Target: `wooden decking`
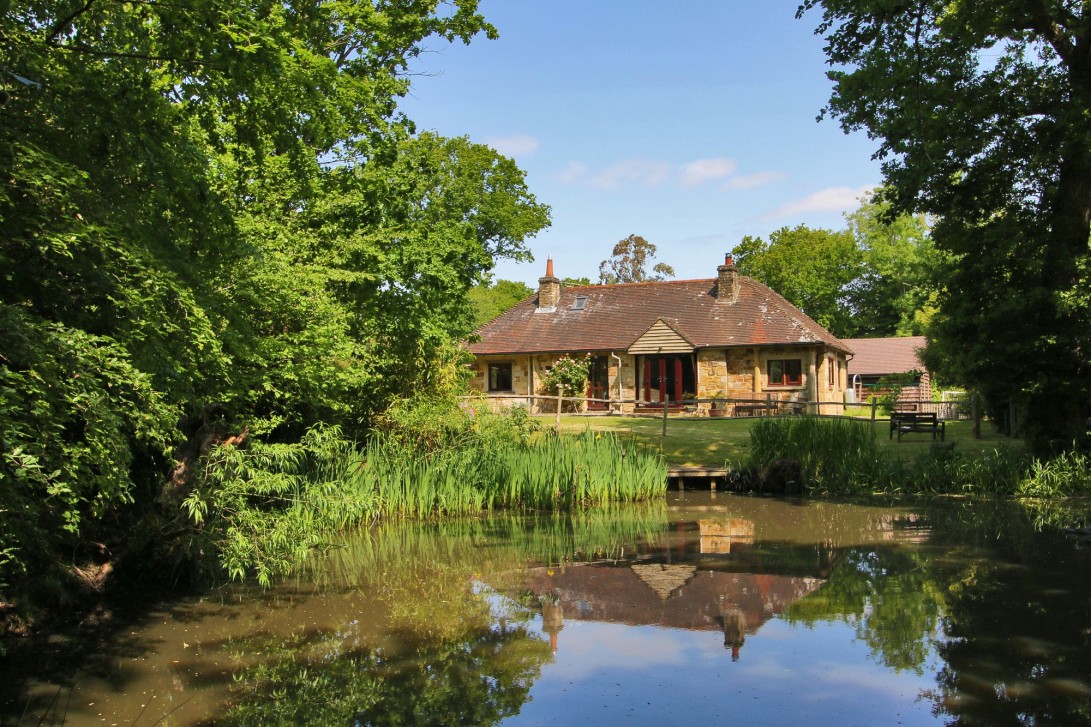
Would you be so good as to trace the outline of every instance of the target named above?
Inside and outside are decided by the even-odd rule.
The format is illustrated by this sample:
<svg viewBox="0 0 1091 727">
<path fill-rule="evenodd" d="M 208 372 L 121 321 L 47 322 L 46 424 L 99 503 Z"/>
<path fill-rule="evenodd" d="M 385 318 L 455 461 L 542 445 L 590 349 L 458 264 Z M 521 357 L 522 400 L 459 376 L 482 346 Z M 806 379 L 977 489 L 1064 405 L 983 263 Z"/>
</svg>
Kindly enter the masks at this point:
<svg viewBox="0 0 1091 727">
<path fill-rule="evenodd" d="M 730 472 L 727 468 L 699 467 L 671 467 L 668 471 L 668 488 L 681 490 L 688 489 L 711 490 L 722 489 Z"/>
</svg>

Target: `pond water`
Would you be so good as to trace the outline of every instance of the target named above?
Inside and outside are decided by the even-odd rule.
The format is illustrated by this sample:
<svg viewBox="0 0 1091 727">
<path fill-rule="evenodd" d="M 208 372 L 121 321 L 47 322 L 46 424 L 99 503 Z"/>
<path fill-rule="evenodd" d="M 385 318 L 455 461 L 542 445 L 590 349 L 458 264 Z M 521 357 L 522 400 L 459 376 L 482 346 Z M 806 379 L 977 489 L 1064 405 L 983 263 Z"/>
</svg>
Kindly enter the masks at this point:
<svg viewBox="0 0 1091 727">
<path fill-rule="evenodd" d="M 1011 503 L 851 504 L 674 492 L 665 502 L 565 516 L 501 517 L 436 525 L 388 525 L 350 537 L 301 578 L 264 592 L 233 587 L 170 602 L 100 613 L 81 627 L 19 649 L 0 662 L 0 719 L 4 724 L 133 725 L 481 725 L 724 723 L 837 725 L 1010 724 L 1091 724 L 1091 542 L 1043 522 L 1063 522 L 1075 513 L 1027 509 Z"/>
</svg>

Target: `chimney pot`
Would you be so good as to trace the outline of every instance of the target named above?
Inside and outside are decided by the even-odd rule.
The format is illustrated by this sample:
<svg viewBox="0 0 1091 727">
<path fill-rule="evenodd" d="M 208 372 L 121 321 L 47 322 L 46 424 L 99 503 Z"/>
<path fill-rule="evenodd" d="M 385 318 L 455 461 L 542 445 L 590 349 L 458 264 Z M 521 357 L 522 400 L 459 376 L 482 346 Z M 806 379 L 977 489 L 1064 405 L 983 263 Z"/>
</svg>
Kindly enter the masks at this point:
<svg viewBox="0 0 1091 727">
<path fill-rule="evenodd" d="M 561 281 L 555 277 L 553 270 L 553 263 L 550 256 L 547 261 L 546 275 L 539 279 L 538 304 L 538 310 L 549 312 L 555 310 L 559 302 L 561 290 Z"/>
<path fill-rule="evenodd" d="M 716 297 L 718 301 L 729 302 L 733 302 L 738 299 L 739 289 L 739 279 L 737 268 L 734 263 L 732 255 L 729 253 L 725 255 L 725 263 L 717 268 L 718 275 Z"/>
</svg>

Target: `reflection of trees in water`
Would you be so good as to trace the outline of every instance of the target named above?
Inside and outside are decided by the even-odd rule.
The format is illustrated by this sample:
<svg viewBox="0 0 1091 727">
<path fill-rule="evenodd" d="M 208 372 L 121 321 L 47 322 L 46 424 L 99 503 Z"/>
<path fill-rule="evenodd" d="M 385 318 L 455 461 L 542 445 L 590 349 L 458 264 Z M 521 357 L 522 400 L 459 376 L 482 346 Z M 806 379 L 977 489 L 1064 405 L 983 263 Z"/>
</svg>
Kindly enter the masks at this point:
<svg viewBox="0 0 1091 727">
<path fill-rule="evenodd" d="M 397 725 L 442 724 L 491 725 L 518 714 L 550 653 L 548 645 L 522 625 L 511 627 L 501 625 L 452 642 L 420 643 L 399 656 L 375 648 L 342 652 L 340 636 L 311 642 L 304 638 L 270 646 L 261 665 L 243 671 L 238 680 L 241 685 L 234 705 L 216 723 L 228 725 Z"/>
<path fill-rule="evenodd" d="M 790 622 L 809 624 L 824 621 L 835 621 L 850 624 L 855 628 L 857 638 L 866 643 L 877 660 L 888 667 L 921 673 L 929 653 L 942 634 L 946 584 L 952 576 L 951 570 L 919 550 L 893 547 L 862 547 L 849 550 L 831 573 L 825 585 L 813 594 L 791 605 L 785 615 Z"/>
<path fill-rule="evenodd" d="M 948 589 L 947 639 L 938 648 L 944 664 L 937 676 L 937 688 L 927 695 L 934 701 L 934 713 L 952 716 L 951 724 L 1030 724 L 1091 725 L 1091 649 L 1091 556 L 1084 545 L 1057 532 L 1038 533 L 1035 542 L 1028 546 L 1028 532 L 1043 522 L 1040 511 L 1028 510 L 1027 527 L 1017 528 L 1017 518 L 1009 518 L 1004 529 L 995 531 L 988 558 L 979 558 L 963 571 L 963 577 Z M 1063 515 L 1045 523 L 1072 521 Z M 998 518 L 991 517 L 989 523 L 994 529 Z"/>
<path fill-rule="evenodd" d="M 337 631 L 283 642 L 236 643 L 240 655 L 261 653 L 262 662 L 239 673 L 236 702 L 219 722 L 232 725 L 299 724 L 409 725 L 418 724 L 493 724 L 518 713 L 544 663 L 551 659 L 550 645 L 528 626 L 541 604 L 501 599 L 480 584 L 479 575 L 490 574 L 496 582 L 515 577 L 529 560 L 560 563 L 578 557 L 599 557 L 656 537 L 666 524 L 662 506 L 585 512 L 553 517 L 509 516 L 428 524 L 394 523 L 358 533 L 329 555 L 326 571 L 313 573 L 321 587 L 336 591 L 360 589 L 383 603 L 384 627 L 397 651 L 369 646 L 351 623 L 338 626 Z M 563 615 L 556 613 L 556 632 L 563 626 Z M 546 634 L 551 622 L 543 616 Z"/>
<path fill-rule="evenodd" d="M 790 606 L 785 616 L 794 623 L 833 621 L 850 623 L 878 661 L 890 667 L 922 673 L 932 649 L 942 661 L 935 689 L 921 695 L 933 701 L 933 713 L 950 717 L 949 724 L 1042 724 L 1091 725 L 1091 587 L 1088 548 L 1058 532 L 1058 524 L 1072 522 L 1078 513 L 1056 503 L 966 502 L 927 511 L 931 534 L 927 546 L 858 546 L 847 551 L 821 589 Z"/>
</svg>

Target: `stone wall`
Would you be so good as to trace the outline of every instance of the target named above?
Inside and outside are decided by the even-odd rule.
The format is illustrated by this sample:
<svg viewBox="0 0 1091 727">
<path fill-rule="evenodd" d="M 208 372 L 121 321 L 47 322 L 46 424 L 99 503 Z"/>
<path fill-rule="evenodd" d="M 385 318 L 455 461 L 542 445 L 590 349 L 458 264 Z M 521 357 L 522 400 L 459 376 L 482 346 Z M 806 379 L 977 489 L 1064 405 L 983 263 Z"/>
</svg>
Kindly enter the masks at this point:
<svg viewBox="0 0 1091 727">
<path fill-rule="evenodd" d="M 528 355 L 518 356 L 478 356 L 471 368 L 472 375 L 469 385 L 472 390 L 484 393 L 489 397 L 493 409 L 509 408 L 516 405 L 529 406 L 529 402 L 526 396 L 529 390 L 530 372 Z M 512 392 L 488 392 L 488 367 L 489 363 L 510 363 L 512 367 Z"/>
<path fill-rule="evenodd" d="M 555 401 L 527 396 L 533 394 L 540 397 L 554 397 L 543 384 L 544 376 L 563 354 L 536 354 L 513 356 L 479 356 L 471 368 L 473 375 L 470 381 L 470 389 L 484 393 L 492 401 L 494 409 L 505 408 L 517 405 L 527 406 L 531 413 L 539 414 L 556 413 Z M 487 392 L 488 363 L 512 363 L 512 392 Z M 634 399 L 636 391 L 635 357 L 622 353 L 620 371 L 623 399 Z M 617 400 L 618 395 L 618 382 L 619 368 L 617 359 L 605 353 L 608 364 L 609 398 Z M 634 409 L 634 405 L 630 403 L 619 406 L 610 406 L 611 411 L 628 413 Z M 582 356 L 584 353 L 573 353 L 569 356 Z"/>
<path fill-rule="evenodd" d="M 770 396 L 781 401 L 801 402 L 815 400 L 832 404 L 817 407 L 818 413 L 841 414 L 847 380 L 846 360 L 844 354 L 797 347 L 739 348 L 702 350 L 697 353 L 697 398 L 762 399 Z M 533 355 L 478 357 L 472 368 L 471 388 L 486 394 L 497 408 L 519 405 L 527 406 L 531 413 L 555 413 L 555 403 L 548 399 L 533 399 L 528 395 L 551 396 L 541 382 L 548 370 L 562 354 L 537 354 Z M 607 354 L 609 377 L 609 398 L 616 401 L 618 394 L 618 378 L 620 374 L 622 398 L 629 401 L 638 398 L 636 356 L 622 353 L 620 371 L 617 359 Z M 803 384 L 797 386 L 767 386 L 768 361 L 776 359 L 801 359 Z M 488 363 L 512 363 L 512 392 L 487 392 Z M 611 412 L 630 413 L 635 408 L 634 404 L 610 405 Z M 831 358 L 834 371 L 831 384 L 829 372 Z M 711 405 L 701 404 L 701 412 L 707 412 Z M 755 362 L 758 366 L 758 381 L 755 387 Z M 811 379 L 812 364 L 815 375 Z"/>
</svg>

